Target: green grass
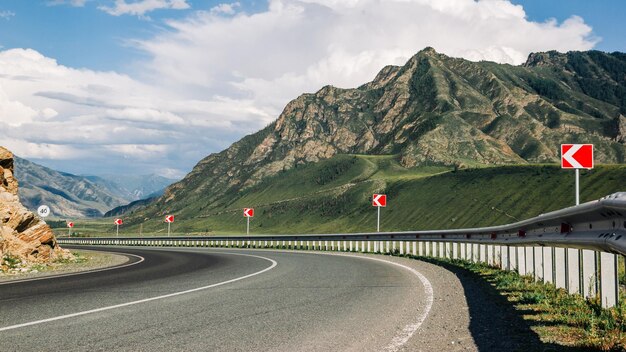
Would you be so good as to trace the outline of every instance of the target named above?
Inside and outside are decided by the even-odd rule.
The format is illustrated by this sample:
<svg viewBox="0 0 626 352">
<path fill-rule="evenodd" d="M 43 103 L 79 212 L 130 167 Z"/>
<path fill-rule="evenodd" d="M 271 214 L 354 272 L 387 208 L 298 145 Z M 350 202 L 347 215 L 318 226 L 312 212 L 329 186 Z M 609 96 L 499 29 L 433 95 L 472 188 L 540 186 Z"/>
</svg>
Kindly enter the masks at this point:
<svg viewBox="0 0 626 352">
<path fill-rule="evenodd" d="M 502 270 L 482 263 L 473 263 L 462 260 L 440 259 L 420 257 L 408 255 L 406 257 L 428 261 L 440 265 L 454 265 L 473 272 L 485 280 L 510 302 L 530 324 L 532 329 L 539 335 L 542 341 L 562 345 L 593 350 L 612 351 L 622 351 L 626 349 L 626 304 L 623 303 L 626 297 L 622 289 L 620 303 L 617 307 L 606 309 L 601 307 L 600 298 L 586 299 L 579 295 L 568 294 L 564 289 L 560 289 L 551 284 L 535 282 L 532 276 L 521 276 L 515 272 Z"/>
<path fill-rule="evenodd" d="M 167 226 L 163 221 L 163 212 L 176 215 L 176 221 L 172 226 L 172 234 L 245 234 L 246 222 L 242 215 L 242 207 L 255 207 L 256 216 L 251 220 L 251 234 L 370 232 L 376 230 L 376 209 L 372 207 L 370 198 L 373 193 L 387 193 L 389 207 L 381 209 L 381 231 L 396 231 L 459 228 L 505 224 L 573 205 L 574 199 L 574 173 L 554 165 L 520 165 L 463 169 L 456 170 L 438 166 L 424 166 L 413 168 L 404 168 L 399 164 L 397 156 L 340 155 L 330 159 L 285 171 L 258 184 L 227 195 L 207 205 L 200 197 L 190 204 L 173 203 L 158 214 L 133 213 L 123 216 L 125 223 L 120 228 L 120 235 L 167 235 Z M 595 169 L 581 171 L 581 202 L 590 201 L 618 191 L 626 191 L 626 165 L 597 165 Z M 79 236 L 116 236 L 112 219 L 97 219 L 86 221 L 75 221 L 76 227 L 71 231 Z M 55 230 L 58 235 L 67 236 L 67 230 L 62 223 Z"/>
</svg>

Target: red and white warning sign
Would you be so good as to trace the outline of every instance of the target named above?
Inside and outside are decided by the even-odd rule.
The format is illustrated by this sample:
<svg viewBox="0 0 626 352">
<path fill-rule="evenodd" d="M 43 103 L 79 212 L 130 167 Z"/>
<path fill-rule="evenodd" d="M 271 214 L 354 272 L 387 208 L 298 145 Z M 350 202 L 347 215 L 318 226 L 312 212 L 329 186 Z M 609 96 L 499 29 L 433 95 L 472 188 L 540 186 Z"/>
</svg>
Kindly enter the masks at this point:
<svg viewBox="0 0 626 352">
<path fill-rule="evenodd" d="M 561 144 L 561 167 L 565 169 L 591 169 L 594 167 L 593 144 Z"/>
<path fill-rule="evenodd" d="M 254 217 L 254 208 L 244 208 L 243 211 L 243 216 L 246 217 Z"/>
<path fill-rule="evenodd" d="M 117 225 L 122 225 L 123 222 L 122 219 L 118 218 L 119 219 L 115 219 L 114 224 Z"/>
<path fill-rule="evenodd" d="M 173 223 L 174 221 L 174 216 L 172 215 L 166 215 L 165 218 L 165 222 L 168 223 Z"/>
<path fill-rule="evenodd" d="M 387 196 L 384 194 L 373 194 L 372 201 L 372 205 L 376 207 L 386 207 L 387 201 Z"/>
<path fill-rule="evenodd" d="M 72 228 L 74 227 L 74 223 L 72 222 L 67 222 L 67 226 L 68 228 Z"/>
</svg>

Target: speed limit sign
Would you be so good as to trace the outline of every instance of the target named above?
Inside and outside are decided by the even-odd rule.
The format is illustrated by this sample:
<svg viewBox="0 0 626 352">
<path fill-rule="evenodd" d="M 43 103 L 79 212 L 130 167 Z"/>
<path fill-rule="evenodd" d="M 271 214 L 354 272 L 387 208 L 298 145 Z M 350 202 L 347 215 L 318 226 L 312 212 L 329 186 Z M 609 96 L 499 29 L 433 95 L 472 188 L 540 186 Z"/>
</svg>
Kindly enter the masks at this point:
<svg viewBox="0 0 626 352">
<path fill-rule="evenodd" d="M 42 205 L 38 208 L 37 212 L 40 217 L 44 217 L 44 218 L 50 215 L 50 208 L 46 205 Z"/>
</svg>

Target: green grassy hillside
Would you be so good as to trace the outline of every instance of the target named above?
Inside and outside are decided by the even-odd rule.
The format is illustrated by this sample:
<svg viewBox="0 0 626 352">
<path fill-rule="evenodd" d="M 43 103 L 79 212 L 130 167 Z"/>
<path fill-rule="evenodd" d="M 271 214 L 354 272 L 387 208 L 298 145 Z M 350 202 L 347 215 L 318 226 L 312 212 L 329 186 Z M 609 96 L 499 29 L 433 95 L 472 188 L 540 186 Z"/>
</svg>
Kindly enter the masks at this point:
<svg viewBox="0 0 626 352">
<path fill-rule="evenodd" d="M 372 193 L 387 193 L 389 206 L 381 210 L 381 230 L 393 231 L 471 227 L 504 224 L 572 205 L 574 201 L 574 172 L 560 169 L 558 165 L 529 165 L 490 167 L 458 170 L 435 166 L 404 169 L 395 156 L 339 155 L 327 160 L 298 167 L 266 179 L 262 182 L 238 192 L 229 194 L 212 203 L 204 203 L 201 198 L 180 208 L 161 209 L 156 213 L 146 216 L 145 212 L 127 214 L 121 232 L 125 235 L 142 233 L 163 235 L 168 232 L 162 218 L 164 213 L 178 215 L 172 229 L 175 234 L 191 233 L 236 234 L 245 233 L 246 222 L 242 215 L 242 207 L 254 207 L 257 215 L 251 222 L 252 234 L 318 233 L 376 231 L 376 209 L 369 204 Z M 626 190 L 626 165 L 599 165 L 595 169 L 581 171 L 581 202 L 590 201 L 614 192 Z M 76 232 L 88 235 L 116 234 L 111 218 L 77 224 Z M 67 230 L 58 230 L 63 235 Z"/>
</svg>

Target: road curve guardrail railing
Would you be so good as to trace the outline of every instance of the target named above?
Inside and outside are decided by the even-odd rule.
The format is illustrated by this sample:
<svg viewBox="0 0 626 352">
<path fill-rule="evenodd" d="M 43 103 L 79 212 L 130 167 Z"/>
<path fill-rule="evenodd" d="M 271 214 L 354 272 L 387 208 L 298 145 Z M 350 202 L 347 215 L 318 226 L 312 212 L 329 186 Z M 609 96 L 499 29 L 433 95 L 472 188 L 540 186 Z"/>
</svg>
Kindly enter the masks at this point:
<svg viewBox="0 0 626 352">
<path fill-rule="evenodd" d="M 626 256 L 626 192 L 618 192 L 594 201 L 540 215 L 530 219 L 506 225 L 477 228 L 446 230 L 338 234 L 226 236 L 127 237 L 69 238 L 58 238 L 58 243 L 77 245 L 176 246 L 262 248 L 410 254 L 440 258 L 462 259 L 477 262 L 482 262 L 508 270 L 513 270 L 523 275 L 533 275 L 536 280 L 552 283 L 558 287 L 588 297 L 600 295 L 604 308 L 616 305 L 619 297 L 618 264 L 618 255 Z"/>
</svg>

